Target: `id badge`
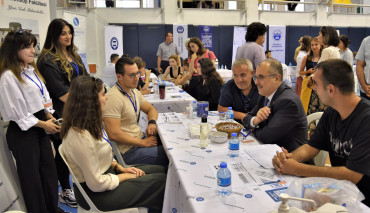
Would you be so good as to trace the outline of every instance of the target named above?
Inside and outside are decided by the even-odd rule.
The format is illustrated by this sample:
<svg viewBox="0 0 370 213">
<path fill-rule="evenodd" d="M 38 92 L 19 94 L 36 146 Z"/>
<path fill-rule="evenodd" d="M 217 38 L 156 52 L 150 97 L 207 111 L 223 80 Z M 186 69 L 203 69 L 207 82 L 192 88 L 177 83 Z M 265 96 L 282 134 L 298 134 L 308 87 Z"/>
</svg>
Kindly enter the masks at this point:
<svg viewBox="0 0 370 213">
<path fill-rule="evenodd" d="M 43 102 L 44 108 L 48 108 L 52 107 L 53 103 L 52 105 L 52 100 L 50 99 L 46 100 L 48 99 L 43 99 Z"/>
</svg>

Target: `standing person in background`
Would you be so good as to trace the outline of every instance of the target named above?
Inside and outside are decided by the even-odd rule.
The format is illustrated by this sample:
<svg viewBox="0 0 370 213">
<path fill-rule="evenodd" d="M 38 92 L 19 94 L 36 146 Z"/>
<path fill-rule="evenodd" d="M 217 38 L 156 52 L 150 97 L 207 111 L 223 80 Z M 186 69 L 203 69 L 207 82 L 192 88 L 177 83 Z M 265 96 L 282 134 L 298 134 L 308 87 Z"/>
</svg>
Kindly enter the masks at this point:
<svg viewBox="0 0 370 213">
<path fill-rule="evenodd" d="M 110 88 L 114 86 L 114 85 L 117 80 L 116 74 L 115 71 L 115 64 L 118 59 L 119 59 L 119 55 L 117 54 L 112 54 L 110 58 L 110 63 L 104 68 L 101 79 L 102 79 L 104 83 L 108 85 Z"/>
<path fill-rule="evenodd" d="M 177 55 L 171 55 L 169 59 L 170 66 L 166 68 L 166 70 L 163 76 L 163 79 L 166 80 L 173 82 L 175 82 L 178 77 L 183 74 L 183 68 L 178 64 L 179 56 Z"/>
<path fill-rule="evenodd" d="M 350 43 L 350 41 L 347 35 L 341 35 L 339 38 L 339 43 L 338 47 L 340 50 L 340 57 L 341 59 L 347 61 L 352 67 L 354 60 L 353 53 L 348 47 Z"/>
<path fill-rule="evenodd" d="M 198 74 L 201 76 L 199 84 L 196 91 L 197 91 L 197 95 L 196 99 L 199 101 L 208 101 L 209 103 L 209 111 L 213 111 L 217 110 L 221 87 L 225 84 L 223 80 L 217 72 L 211 60 L 207 58 L 203 58 L 198 61 L 197 71 L 198 69 Z"/>
<path fill-rule="evenodd" d="M 157 53 L 157 68 L 159 73 L 161 74 L 169 65 L 169 57 L 172 55 L 180 55 L 180 52 L 178 48 L 173 42 L 173 34 L 169 32 L 165 34 L 165 41 L 159 45 Z M 179 59 L 177 63 L 181 65 L 181 61 Z"/>
<path fill-rule="evenodd" d="M 297 57 L 299 52 L 301 48 L 302 42 L 302 38 L 304 37 L 300 37 L 299 41 L 298 39 L 299 45 L 295 50 L 294 60 L 297 62 Z"/>
<path fill-rule="evenodd" d="M 264 60 L 265 60 L 265 56 L 263 47 L 262 47 L 265 40 L 265 37 L 267 29 L 265 25 L 259 22 L 253 22 L 248 26 L 246 35 L 245 36 L 246 43 L 245 43 L 238 48 L 237 51 L 236 55 L 235 60 L 243 58 L 251 61 L 253 65 L 253 70 L 256 70 L 257 65 Z"/>
<path fill-rule="evenodd" d="M 50 93 L 55 111 L 54 115 L 56 119 L 62 118 L 63 107 L 68 97 L 68 93 L 71 80 L 81 75 L 88 75 L 80 57 L 77 52 L 77 48 L 74 44 L 74 31 L 73 26 L 63 19 L 54 19 L 49 25 L 44 45 L 40 55 L 37 61 L 37 67 L 45 80 L 47 89 Z M 58 178 L 62 188 L 62 192 L 59 201 L 65 203 L 72 207 L 77 207 L 73 191 L 70 186 L 69 177 L 69 171 L 61 157 L 58 150 L 59 146 L 62 142 L 58 133 L 50 136 L 53 142 L 56 153 L 55 160 L 57 166 Z"/>
<path fill-rule="evenodd" d="M 144 95 L 149 94 L 151 93 L 151 89 L 148 88 L 149 86 L 151 70 L 146 70 L 145 66 L 146 66 L 145 60 L 144 62 L 143 59 L 139 57 L 134 57 L 133 59 L 137 66 L 141 74 L 140 78 L 139 76 L 139 81 L 137 87 L 138 90 Z M 115 72 L 116 74 L 116 71 Z"/>
<path fill-rule="evenodd" d="M 301 94 L 302 84 L 303 79 L 304 75 L 300 75 L 301 64 L 303 59 L 307 54 L 310 48 L 311 39 L 313 39 L 309 36 L 305 36 L 303 37 L 302 38 L 302 42 L 300 50 L 298 55 L 297 55 L 296 78 L 296 94 L 300 97 Z"/>
<path fill-rule="evenodd" d="M 370 100 L 370 68 L 370 35 L 363 40 L 356 56 L 357 61 L 356 70 L 357 77 L 360 85 L 360 93 L 361 97 L 365 98 L 369 100 Z"/>
<path fill-rule="evenodd" d="M 337 47 L 339 43 L 339 37 L 337 32 L 335 28 L 331 26 L 323 26 L 320 30 L 318 37 L 317 37 L 319 42 L 324 48 L 322 51 L 321 56 L 318 62 L 318 63 L 331 59 L 340 59 L 340 55 L 339 50 Z M 317 94 L 315 91 L 312 91 L 307 112 L 307 115 L 317 112 L 321 112 L 325 110 L 326 106 L 321 103 Z M 314 74 L 313 74 L 308 78 L 306 86 L 310 87 L 312 83 L 312 78 Z"/>
<path fill-rule="evenodd" d="M 59 132 L 60 127 L 54 123 L 55 119 L 52 114 L 54 112 L 49 95 L 48 91 L 45 87 L 43 78 L 40 74 L 34 62 L 35 47 L 37 43 L 36 37 L 30 33 L 23 30 L 18 30 L 7 34 L 0 48 L 0 111 L 4 121 L 10 121 L 6 134 L 7 143 L 16 161 L 17 171 L 27 211 L 30 213 L 51 212 L 64 212 L 57 207 L 58 192 L 57 173 L 49 137 L 46 132 L 51 133 L 55 133 Z"/>
<path fill-rule="evenodd" d="M 266 50 L 265 53 L 266 60 L 267 59 L 273 59 L 272 54 L 271 56 L 271 51 L 270 50 Z"/>
<path fill-rule="evenodd" d="M 322 50 L 323 49 L 319 42 L 317 37 L 316 37 L 311 40 L 310 49 L 308 55 L 303 58 L 301 65 L 299 74 L 304 76 L 304 78 L 302 84 L 302 89 L 300 98 L 306 114 L 307 114 L 309 102 L 311 97 L 312 92 L 316 92 L 312 90 L 312 86 L 308 87 L 307 84 L 307 79 L 308 81 L 310 75 L 314 74 L 316 71 L 316 67 L 320 58 Z"/>
</svg>

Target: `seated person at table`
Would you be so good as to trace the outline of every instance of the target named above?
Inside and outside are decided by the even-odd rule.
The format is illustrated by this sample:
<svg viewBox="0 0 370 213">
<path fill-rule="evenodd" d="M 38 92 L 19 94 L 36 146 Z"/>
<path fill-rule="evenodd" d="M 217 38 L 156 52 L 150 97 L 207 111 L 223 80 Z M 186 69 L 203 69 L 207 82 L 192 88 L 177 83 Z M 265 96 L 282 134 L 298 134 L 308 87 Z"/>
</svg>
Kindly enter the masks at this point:
<svg viewBox="0 0 370 213">
<path fill-rule="evenodd" d="M 247 128 L 253 128 L 252 131 L 258 140 L 265 144 L 276 144 L 289 150 L 290 152 L 307 142 L 307 118 L 300 100 L 293 90 L 282 81 L 283 73 L 282 66 L 279 61 L 273 59 L 269 59 L 262 62 L 257 66 L 256 75 L 253 77 L 258 89 L 260 95 L 257 101 L 257 106 L 243 118 L 243 125 Z"/>
<path fill-rule="evenodd" d="M 211 60 L 207 58 L 203 58 L 198 61 L 198 63 L 197 70 L 199 75 L 201 75 L 200 81 L 198 86 L 196 90 L 196 99 L 199 101 L 208 101 L 209 103 L 209 111 L 213 111 L 217 110 L 218 103 L 220 95 L 220 91 L 222 86 L 224 83 L 223 79 L 220 76 L 215 69 Z"/>
<path fill-rule="evenodd" d="M 183 74 L 183 69 L 182 67 L 178 65 L 179 57 L 178 55 L 171 55 L 169 59 L 169 64 L 171 65 L 167 67 L 165 71 L 163 76 L 163 80 L 167 80 L 173 82 L 175 82 L 178 77 Z"/>
<path fill-rule="evenodd" d="M 139 57 L 134 57 L 133 59 L 137 66 L 141 74 L 140 78 L 139 76 L 139 81 L 137 86 L 136 88 L 144 95 L 149 94 L 151 93 L 151 89 L 149 89 L 148 90 L 151 71 L 152 70 L 145 70 L 145 66 L 146 64 L 144 60 L 143 62 L 143 59 Z"/>
<path fill-rule="evenodd" d="M 228 107 L 232 107 L 234 114 L 234 119 L 240 121 L 245 117 L 247 113 L 253 109 L 257 104 L 257 100 L 259 95 L 256 84 L 253 82 L 252 78 L 254 74 L 253 66 L 251 62 L 247 59 L 238 59 L 234 61 L 232 67 L 233 79 L 229 80 L 222 88 L 220 97 L 218 105 L 218 112 L 226 112 L 228 109 Z"/>
<path fill-rule="evenodd" d="M 105 111 L 104 110 L 103 116 L 106 129 L 110 140 L 117 142 L 119 148 L 126 163 L 130 165 L 135 164 L 156 164 L 166 166 L 168 165 L 168 160 L 162 145 L 158 145 L 157 136 L 157 130 L 156 121 L 158 117 L 158 111 L 149 102 L 145 100 L 141 93 L 136 88 L 139 80 L 140 72 L 137 66 L 131 58 L 127 57 L 123 57 L 118 60 L 116 64 L 116 72 L 118 81 L 115 86 L 111 88 L 107 94 L 108 98 Z M 140 111 L 141 111 L 147 114 L 149 122 L 146 131 L 146 137 L 140 129 L 138 123 L 140 116 Z"/>
<path fill-rule="evenodd" d="M 189 83 L 189 79 L 185 78 L 189 72 L 189 65 L 188 60 L 187 58 L 183 60 L 183 68 L 181 74 L 176 78 L 175 85 L 182 85 L 182 89 L 187 92 L 188 92 Z M 191 79 L 191 76 L 190 77 Z"/>
<path fill-rule="evenodd" d="M 307 144 L 303 145 L 290 154 L 285 149 L 273 157 L 272 162 L 278 173 L 296 175 L 306 177 L 329 177 L 353 182 L 365 196 L 365 204 L 370 207 L 370 148 L 369 144 L 370 132 L 370 102 L 363 98 L 357 96 L 354 92 L 354 75 L 351 66 L 345 61 L 338 59 L 331 59 L 318 64 L 318 70 L 313 78 L 314 82 L 313 88 L 317 93 L 321 101 L 328 107 L 322 116 L 314 133 Z M 301 163 L 314 158 L 318 154 L 320 150 L 325 150 L 329 152 L 330 159 L 332 167 L 322 167 L 303 164 Z"/>
<path fill-rule="evenodd" d="M 110 211 L 134 207 L 148 207 L 150 211 L 161 212 L 164 194 L 166 178 L 165 170 L 162 166 L 154 165 L 142 165 L 136 167 L 124 168 L 112 159 L 112 150 L 103 128 L 102 113 L 104 110 L 107 98 L 104 89 L 102 80 L 86 76 L 82 76 L 73 80 L 69 92 L 68 101 L 64 107 L 63 118 L 64 120 L 61 132 L 61 136 L 63 139 L 62 148 L 65 154 L 67 162 L 78 180 L 81 184 L 85 191 L 98 209 L 105 211 Z M 89 207 L 78 188 L 74 186 L 76 199 L 78 204 L 85 209 Z M 136 193 L 134 197 L 132 193 Z"/>
</svg>

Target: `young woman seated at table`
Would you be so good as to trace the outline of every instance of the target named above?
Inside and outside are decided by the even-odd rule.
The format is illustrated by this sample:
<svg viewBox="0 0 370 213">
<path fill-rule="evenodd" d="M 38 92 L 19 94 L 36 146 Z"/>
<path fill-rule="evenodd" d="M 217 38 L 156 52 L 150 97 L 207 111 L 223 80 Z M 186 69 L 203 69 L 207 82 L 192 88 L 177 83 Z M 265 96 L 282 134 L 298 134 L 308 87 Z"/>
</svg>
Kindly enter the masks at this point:
<svg viewBox="0 0 370 213">
<path fill-rule="evenodd" d="M 171 55 L 169 58 L 169 62 L 170 66 L 167 67 L 163 76 L 163 79 L 166 80 L 173 82 L 175 82 L 178 77 L 182 75 L 183 75 L 183 69 L 182 67 L 178 65 L 179 57 L 178 55 Z"/>
<path fill-rule="evenodd" d="M 197 88 L 196 89 L 196 99 L 199 101 L 208 101 L 209 103 L 209 110 L 211 111 L 215 111 L 217 110 L 220 93 L 221 88 L 224 83 L 223 79 L 220 76 L 216 71 L 216 70 L 211 60 L 207 58 L 203 58 L 198 61 L 197 70 L 199 75 L 201 76 L 199 80 L 200 80 Z"/>
<path fill-rule="evenodd" d="M 138 83 L 137 88 L 143 95 L 149 94 L 151 93 L 151 89 L 148 88 L 149 86 L 151 70 L 146 70 L 145 68 L 146 64 L 144 60 L 142 58 L 138 57 L 134 57 L 133 59 L 136 64 L 137 65 L 140 72 L 141 72 L 141 76 Z"/>
<path fill-rule="evenodd" d="M 162 166 L 154 165 L 142 165 L 134 167 L 125 168 L 117 163 L 112 156 L 112 149 L 108 138 L 103 128 L 102 112 L 104 111 L 107 98 L 104 91 L 103 83 L 101 80 L 86 76 L 81 76 L 72 81 L 69 91 L 68 103 L 66 102 L 63 113 L 63 123 L 60 136 L 63 140 L 62 147 L 69 165 L 71 169 L 89 197 L 93 202 L 97 208 L 103 211 L 112 211 L 126 208 L 137 207 L 145 207 L 149 208 L 149 212 L 161 212 L 162 208 L 166 178 L 165 170 Z M 89 209 L 87 204 L 78 188 L 74 186 L 76 201 L 83 209 Z"/>
</svg>

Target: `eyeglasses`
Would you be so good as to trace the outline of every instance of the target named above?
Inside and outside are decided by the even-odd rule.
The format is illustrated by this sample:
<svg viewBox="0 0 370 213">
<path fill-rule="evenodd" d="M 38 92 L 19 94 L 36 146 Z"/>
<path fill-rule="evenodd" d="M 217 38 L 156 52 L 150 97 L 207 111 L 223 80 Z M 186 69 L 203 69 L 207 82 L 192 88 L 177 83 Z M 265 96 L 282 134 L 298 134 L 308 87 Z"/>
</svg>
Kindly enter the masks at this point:
<svg viewBox="0 0 370 213">
<path fill-rule="evenodd" d="M 136 77 L 140 77 L 141 76 L 141 72 L 139 71 L 140 72 L 128 74 L 128 76 L 132 79 L 134 79 Z"/>
<path fill-rule="evenodd" d="M 277 74 L 273 74 L 264 76 L 263 75 L 253 76 L 253 80 L 256 81 L 257 80 L 261 82 L 262 81 L 267 77 L 275 76 Z"/>
<path fill-rule="evenodd" d="M 25 33 L 27 31 L 22 30 L 24 29 L 20 29 L 18 30 L 14 33 L 13 38 L 14 39 L 17 35 Z"/>
</svg>

